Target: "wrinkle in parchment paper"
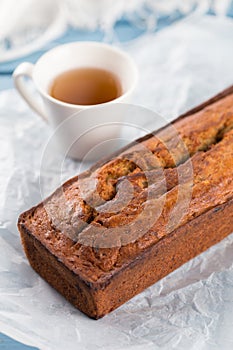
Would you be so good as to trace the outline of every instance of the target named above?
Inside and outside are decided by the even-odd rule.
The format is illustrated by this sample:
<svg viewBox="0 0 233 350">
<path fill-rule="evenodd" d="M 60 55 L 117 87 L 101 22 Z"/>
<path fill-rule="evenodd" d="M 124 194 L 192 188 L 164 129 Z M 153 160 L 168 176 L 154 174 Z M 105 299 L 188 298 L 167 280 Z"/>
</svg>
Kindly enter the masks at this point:
<svg viewBox="0 0 233 350">
<path fill-rule="evenodd" d="M 35 115 L 28 108 L 15 91 L 11 90 L 0 93 L 0 164 L 0 248 L 0 330 L 22 342 L 44 349 L 126 350 L 157 349 L 179 349 L 216 350 L 221 348 L 228 350 L 233 348 L 233 235 L 183 266 L 104 318 L 97 321 L 91 320 L 74 308 L 35 273 L 30 267 L 23 253 L 16 225 L 18 214 L 41 200 L 40 188 L 40 165 L 44 148 L 51 134 L 50 129 Z M 124 48 L 135 58 L 139 67 L 140 81 L 135 97 L 135 101 L 162 114 L 170 120 L 180 113 L 214 94 L 233 83 L 232 59 L 233 55 L 233 24 L 231 20 L 211 17 L 201 19 L 195 18 L 184 21 L 159 33 L 141 38 Z M 55 153 L 45 173 L 47 194 L 51 193 L 60 182 L 60 174 L 57 166 L 60 162 L 60 155 Z M 64 180 L 77 173 L 80 164 L 66 158 L 62 176 Z"/>
</svg>

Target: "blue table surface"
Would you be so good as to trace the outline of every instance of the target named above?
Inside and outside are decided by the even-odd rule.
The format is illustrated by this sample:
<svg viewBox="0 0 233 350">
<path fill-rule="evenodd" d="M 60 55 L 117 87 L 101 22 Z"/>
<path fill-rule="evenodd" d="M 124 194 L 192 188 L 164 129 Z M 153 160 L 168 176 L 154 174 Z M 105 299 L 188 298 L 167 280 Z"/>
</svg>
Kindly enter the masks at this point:
<svg viewBox="0 0 233 350">
<path fill-rule="evenodd" d="M 75 41 L 102 41 L 104 38 L 104 34 L 99 31 L 91 32 L 68 28 L 66 32 L 59 38 L 47 45 L 42 49 L 28 56 L 21 59 L 16 60 L 0 64 L 0 90 L 3 90 L 13 88 L 12 74 L 17 65 L 23 61 L 28 61 L 33 63 L 37 61 L 40 56 L 49 49 L 59 44 Z M 145 32 L 141 27 L 131 26 L 133 25 L 126 20 L 128 19 L 120 19 L 116 24 L 114 28 L 114 32 L 119 42 L 126 42 L 136 38 L 141 35 Z M 1 333 L 0 334 L 0 350 L 19 350 L 36 349 L 36 348 L 28 346 L 17 341 Z M 156 30 L 160 30 L 165 27 L 169 25 L 182 18 L 182 16 L 179 12 L 170 17 L 163 17 L 158 23 Z M 228 11 L 228 15 L 233 18 L 233 0 L 232 0 L 232 4 Z M 207 14 L 213 14 L 211 10 Z"/>
</svg>

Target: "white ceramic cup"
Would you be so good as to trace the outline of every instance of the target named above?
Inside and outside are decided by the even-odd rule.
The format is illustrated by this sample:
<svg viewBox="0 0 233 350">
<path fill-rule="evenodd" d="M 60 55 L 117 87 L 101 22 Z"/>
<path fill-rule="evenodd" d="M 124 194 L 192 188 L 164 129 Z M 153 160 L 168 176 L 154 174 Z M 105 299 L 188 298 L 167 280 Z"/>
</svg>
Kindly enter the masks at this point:
<svg viewBox="0 0 233 350">
<path fill-rule="evenodd" d="M 99 107 L 117 103 L 129 103 L 137 82 L 138 74 L 137 68 L 133 60 L 124 51 L 106 44 L 94 42 L 74 42 L 55 47 L 46 53 L 34 64 L 26 62 L 20 64 L 15 70 L 13 74 L 14 83 L 18 91 L 31 108 L 47 122 L 51 125 L 54 130 L 63 125 L 62 132 L 57 132 L 57 142 L 62 150 L 69 156 L 76 158 L 81 158 L 89 148 L 87 140 L 74 149 L 70 150 L 70 139 L 73 138 L 74 132 L 78 140 L 79 138 L 90 129 L 96 129 L 97 136 L 92 132 L 92 136 L 99 142 L 104 142 L 110 137 L 117 137 L 118 128 L 114 128 L 113 134 L 109 136 L 102 132 L 97 126 L 108 123 L 109 125 L 108 130 L 110 130 L 110 123 L 122 123 L 122 115 L 117 115 L 113 113 L 108 114 L 104 113 L 104 108 L 102 115 L 98 114 L 98 121 L 95 117 L 94 108 L 92 114 L 88 113 L 89 118 L 82 118 L 82 111 L 98 106 Z M 60 73 L 73 69 L 82 67 L 102 68 L 114 73 L 118 78 L 121 84 L 122 90 L 122 95 L 111 101 L 101 104 L 93 106 L 76 105 L 63 102 L 52 97 L 49 93 L 50 88 L 53 81 Z M 37 93 L 35 93 L 26 79 L 26 77 L 31 79 Z M 67 119 L 76 114 L 79 116 L 66 122 Z M 93 147 L 93 139 L 91 144 Z M 82 150 L 82 146 L 86 148 Z"/>
</svg>

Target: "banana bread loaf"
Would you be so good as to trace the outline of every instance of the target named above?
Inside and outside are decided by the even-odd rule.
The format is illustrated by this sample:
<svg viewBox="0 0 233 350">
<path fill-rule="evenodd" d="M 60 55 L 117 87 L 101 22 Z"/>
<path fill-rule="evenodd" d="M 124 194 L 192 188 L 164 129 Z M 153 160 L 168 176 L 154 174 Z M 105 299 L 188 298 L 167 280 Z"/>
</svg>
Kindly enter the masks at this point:
<svg viewBox="0 0 233 350">
<path fill-rule="evenodd" d="M 136 141 L 118 152 L 110 159 L 98 163 L 86 172 L 69 180 L 48 198 L 37 206 L 20 215 L 18 224 L 23 246 L 31 266 L 49 283 L 76 307 L 92 318 L 98 319 L 116 308 L 175 269 L 233 232 L 233 86 L 215 97 L 180 117 L 176 121 L 154 133 Z"/>
</svg>

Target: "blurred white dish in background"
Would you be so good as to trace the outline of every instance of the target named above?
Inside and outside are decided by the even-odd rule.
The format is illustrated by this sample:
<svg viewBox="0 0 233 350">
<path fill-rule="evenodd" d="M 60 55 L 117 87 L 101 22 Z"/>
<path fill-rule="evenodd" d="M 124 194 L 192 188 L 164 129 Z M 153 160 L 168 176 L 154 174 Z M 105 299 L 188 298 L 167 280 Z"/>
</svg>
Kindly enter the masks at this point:
<svg viewBox="0 0 233 350">
<path fill-rule="evenodd" d="M 47 43 L 59 36 L 66 30 L 66 19 L 60 1 L 52 0 L 22 0 L 18 1 L 12 0 L 0 0 L 0 63 L 3 62 L 16 59 L 43 47 Z"/>
</svg>

